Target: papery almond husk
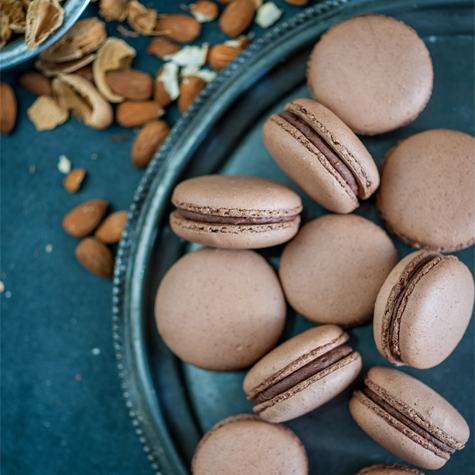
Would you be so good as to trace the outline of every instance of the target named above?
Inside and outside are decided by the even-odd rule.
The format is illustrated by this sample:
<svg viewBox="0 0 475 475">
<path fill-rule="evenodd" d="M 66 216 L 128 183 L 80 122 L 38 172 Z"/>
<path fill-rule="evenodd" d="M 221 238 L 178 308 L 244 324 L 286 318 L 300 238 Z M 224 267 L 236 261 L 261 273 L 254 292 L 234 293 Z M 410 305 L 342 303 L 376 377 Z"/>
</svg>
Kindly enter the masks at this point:
<svg viewBox="0 0 475 475">
<path fill-rule="evenodd" d="M 130 0 L 128 4 L 128 12 L 127 21 L 131 28 L 139 33 L 143 35 L 148 35 L 157 34 L 154 32 L 154 28 L 157 22 L 158 14 L 156 10 L 147 8 L 136 0 Z"/>
<path fill-rule="evenodd" d="M 47 77 L 53 77 L 63 73 L 68 74 L 73 73 L 87 65 L 91 63 L 96 59 L 96 53 L 92 53 L 88 55 L 76 60 L 60 63 L 55 63 L 43 61 L 39 59 L 35 63 L 35 68 L 43 73 Z"/>
<path fill-rule="evenodd" d="M 64 17 L 64 11 L 58 2 L 58 0 L 33 0 L 30 4 L 27 12 L 26 21 L 25 42 L 29 50 L 31 50 L 48 38 L 52 32 L 56 30 L 62 24 Z"/>
<path fill-rule="evenodd" d="M 0 49 L 3 48 L 12 35 L 12 31 L 10 28 L 10 19 L 8 15 L 2 14 L 0 14 Z"/>
<path fill-rule="evenodd" d="M 111 105 L 102 97 L 93 84 L 83 77 L 76 75 L 61 74 L 53 80 L 52 86 L 55 95 L 58 99 L 58 103 L 66 110 L 71 110 L 76 117 L 90 127 L 97 129 L 103 129 L 109 126 L 113 120 L 113 111 Z"/>
<path fill-rule="evenodd" d="M 94 81 L 99 91 L 109 102 L 116 103 L 122 102 L 125 98 L 118 94 L 114 93 L 107 82 L 106 75 L 107 71 L 122 70 L 129 69 L 131 63 L 136 54 L 135 49 L 129 46 L 124 40 L 112 37 L 109 37 L 104 43 L 97 53 L 97 58 L 93 64 L 93 73 Z"/>
<path fill-rule="evenodd" d="M 9 30 L 11 30 L 10 35 L 11 37 L 11 32 L 18 34 L 25 33 L 26 29 L 26 11 L 22 3 L 18 0 L 0 0 L 0 6 L 1 16 L 8 20 L 7 22 Z"/>
<path fill-rule="evenodd" d="M 99 13 L 107 22 L 112 21 L 123 21 L 127 18 L 128 12 L 128 0 L 100 0 L 99 5 Z"/>
<path fill-rule="evenodd" d="M 94 17 L 78 20 L 59 40 L 39 54 L 40 60 L 47 62 L 65 62 L 79 59 L 95 51 L 100 47 L 107 37 L 105 29 L 105 24 L 97 18 Z"/>
<path fill-rule="evenodd" d="M 28 116 L 35 126 L 36 130 L 39 131 L 52 130 L 66 121 L 69 117 L 69 112 L 60 107 L 56 99 L 49 96 L 40 96 L 27 111 Z"/>
</svg>

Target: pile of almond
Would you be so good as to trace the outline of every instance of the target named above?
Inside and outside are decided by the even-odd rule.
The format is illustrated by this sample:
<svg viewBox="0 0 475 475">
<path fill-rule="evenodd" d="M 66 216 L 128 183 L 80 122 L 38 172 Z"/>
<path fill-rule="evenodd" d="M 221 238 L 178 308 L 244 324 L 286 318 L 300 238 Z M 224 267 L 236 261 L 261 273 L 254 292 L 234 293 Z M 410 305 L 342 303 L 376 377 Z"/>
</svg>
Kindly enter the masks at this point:
<svg viewBox="0 0 475 475">
<path fill-rule="evenodd" d="M 86 125 L 95 129 L 106 129 L 115 121 L 123 127 L 139 128 L 131 148 L 131 161 L 134 167 L 143 168 L 147 166 L 171 130 L 164 118 L 167 107 L 176 101 L 179 112 L 185 113 L 209 82 L 250 44 L 248 37 L 242 35 L 253 21 L 265 29 L 279 19 L 283 12 L 274 3 L 261 0 L 219 0 L 225 7 L 208 0 L 202 0 L 187 6 L 179 5 L 186 13 L 162 14 L 134 0 L 99 0 L 99 15 L 106 21 L 127 22 L 128 28 L 119 23 L 117 30 L 124 37 L 153 36 L 145 52 L 165 61 L 154 77 L 131 66 L 138 52 L 123 39 L 106 35 L 105 22 L 97 18 L 81 19 L 58 41 L 40 53 L 35 63 L 36 71 L 27 72 L 20 77 L 20 85 L 38 97 L 26 113 L 38 131 L 52 130 L 73 116 Z M 107 278 L 112 276 L 114 257 L 109 245 L 118 242 L 126 217 L 126 212 L 114 213 L 99 227 L 109 205 L 101 200 L 93 200 L 76 207 L 63 219 L 63 226 L 71 236 L 83 239 L 76 249 L 76 255 L 81 264 L 96 275 Z M 17 114 L 15 95 L 10 85 L 0 83 L 0 111 L 1 133 L 7 135 L 13 130 Z M 231 39 L 212 46 L 206 43 L 199 45 L 186 45 L 199 39 L 203 24 L 217 20 L 221 31 Z M 71 194 L 78 191 L 86 173 L 85 169 L 75 169 L 64 179 L 64 186 Z M 303 5 L 309 0 L 285 0 L 289 3 Z"/>
</svg>

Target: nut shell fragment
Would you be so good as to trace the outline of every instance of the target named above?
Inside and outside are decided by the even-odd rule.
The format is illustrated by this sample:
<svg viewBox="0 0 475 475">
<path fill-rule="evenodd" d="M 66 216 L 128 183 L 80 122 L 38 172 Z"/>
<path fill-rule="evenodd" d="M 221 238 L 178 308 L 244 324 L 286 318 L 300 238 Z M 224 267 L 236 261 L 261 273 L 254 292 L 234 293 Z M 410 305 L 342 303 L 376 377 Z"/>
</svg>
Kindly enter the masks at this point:
<svg viewBox="0 0 475 475">
<path fill-rule="evenodd" d="M 57 75 L 62 73 L 67 74 L 73 73 L 94 61 L 96 57 L 96 54 L 92 53 L 81 58 L 76 60 L 74 60 L 60 63 L 43 61 L 40 59 L 35 62 L 35 67 L 40 71 L 47 77 L 53 77 Z"/>
<path fill-rule="evenodd" d="M 124 97 L 116 93 L 112 90 L 107 82 L 106 75 L 107 71 L 123 70 L 128 69 L 132 61 L 136 54 L 136 50 L 128 45 L 125 41 L 114 37 L 109 37 L 98 51 L 97 57 L 93 64 L 93 73 L 94 81 L 100 93 L 110 102 L 115 103 L 119 103 L 123 101 Z"/>
<path fill-rule="evenodd" d="M 47 62 L 65 62 L 79 59 L 97 50 L 106 39 L 105 23 L 94 17 L 79 20 L 57 41 L 52 45 L 39 54 L 40 60 Z"/>
<path fill-rule="evenodd" d="M 155 33 L 154 28 L 157 22 L 158 14 L 156 10 L 147 8 L 143 5 L 135 0 L 131 0 L 128 4 L 128 14 L 127 19 L 128 23 L 132 29 L 144 35 L 150 35 Z"/>
<path fill-rule="evenodd" d="M 156 152 L 170 132 L 170 128 L 164 120 L 150 122 L 144 126 L 137 135 L 132 145 L 131 160 L 134 167 L 139 168 L 145 168 L 150 162 Z"/>
<path fill-rule="evenodd" d="M 128 12 L 128 0 L 100 0 L 99 5 L 99 13 L 107 22 L 112 21 L 123 21 L 127 18 Z"/>
<path fill-rule="evenodd" d="M 75 116 L 89 126 L 96 129 L 103 129 L 109 126 L 113 120 L 113 113 L 112 108 L 108 102 L 102 97 L 94 86 L 86 79 L 77 75 L 70 75 L 62 74 L 53 80 L 53 90 L 58 99 L 59 104 L 67 110 L 71 110 Z"/>
<path fill-rule="evenodd" d="M 57 126 L 65 122 L 69 117 L 69 113 L 59 106 L 58 102 L 53 97 L 47 96 L 40 96 L 27 111 L 28 116 L 35 126 L 36 130 L 41 131 L 54 129 Z"/>
<path fill-rule="evenodd" d="M 64 11 L 58 2 L 58 0 L 33 0 L 30 4 L 27 12 L 26 21 L 25 43 L 30 50 L 47 39 L 47 37 L 62 24 L 64 16 Z"/>
</svg>

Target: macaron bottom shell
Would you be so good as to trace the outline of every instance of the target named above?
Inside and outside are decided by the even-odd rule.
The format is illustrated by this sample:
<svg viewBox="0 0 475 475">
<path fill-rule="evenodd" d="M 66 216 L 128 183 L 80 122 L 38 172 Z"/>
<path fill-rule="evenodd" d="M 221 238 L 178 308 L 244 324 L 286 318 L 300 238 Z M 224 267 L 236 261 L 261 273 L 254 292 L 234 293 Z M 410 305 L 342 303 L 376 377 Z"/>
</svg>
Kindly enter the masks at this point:
<svg viewBox="0 0 475 475">
<path fill-rule="evenodd" d="M 377 464 L 363 469 L 355 475 L 426 475 L 419 470 L 406 466 L 399 464 Z"/>
<path fill-rule="evenodd" d="M 253 225 L 212 224 L 189 220 L 183 217 L 176 211 L 170 213 L 170 225 L 175 234 L 185 240 L 210 247 L 228 249 L 256 249 L 270 247 L 281 244 L 290 240 L 296 235 L 299 229 L 300 219 L 299 215 L 290 221 L 278 223 Z"/>
</svg>

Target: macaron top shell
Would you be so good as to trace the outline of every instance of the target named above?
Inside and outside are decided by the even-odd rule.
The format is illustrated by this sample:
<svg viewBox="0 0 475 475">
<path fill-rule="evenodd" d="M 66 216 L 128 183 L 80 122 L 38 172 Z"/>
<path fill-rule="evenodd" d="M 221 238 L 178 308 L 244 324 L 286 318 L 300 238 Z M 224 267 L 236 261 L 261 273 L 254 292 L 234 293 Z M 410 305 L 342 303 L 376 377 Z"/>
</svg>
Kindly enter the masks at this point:
<svg viewBox="0 0 475 475">
<path fill-rule="evenodd" d="M 203 248 L 186 255 L 176 262 L 163 278 L 158 290 L 155 305 L 155 314 L 158 330 L 167 346 L 184 361 L 204 369 L 219 371 L 228 371 L 240 369 L 252 364 L 274 347 L 283 329 L 286 311 L 285 300 L 276 274 L 263 257 L 251 251 Z"/>
<path fill-rule="evenodd" d="M 469 438 L 470 432 L 468 425 L 463 417 L 452 405 L 436 392 L 425 384 L 409 375 L 395 369 L 383 367 L 372 367 L 365 377 L 365 384 L 399 411 L 408 417 L 438 439 L 454 448 L 462 449 Z"/>
<path fill-rule="evenodd" d="M 471 318 L 474 302 L 474 281 L 469 269 L 454 256 L 445 256 L 429 251 L 417 251 L 405 257 L 391 272 L 381 289 L 376 300 L 374 316 L 374 335 L 376 344 L 381 354 L 392 363 L 398 365 L 404 364 L 421 369 L 434 367 L 448 357 L 462 338 Z M 407 288 L 405 299 L 399 302 L 399 296 L 403 294 L 401 288 Z M 399 309 L 397 315 L 399 321 L 395 322 L 395 307 Z M 394 344 L 398 347 L 399 355 L 393 352 Z M 389 337 L 394 328 L 394 341 Z"/>
<path fill-rule="evenodd" d="M 366 219 L 356 215 L 325 215 L 310 222 L 303 226 L 296 237 L 287 245 L 282 255 L 279 274 L 287 300 L 294 309 L 309 320 L 318 323 L 330 323 L 345 326 L 360 324 L 371 319 L 377 295 L 386 278 L 397 262 L 397 252 L 392 242 L 383 229 Z"/>
<path fill-rule="evenodd" d="M 424 473 L 416 469 L 402 465 L 398 464 L 380 464 L 367 467 L 358 472 L 356 475 L 424 475 Z"/>
<path fill-rule="evenodd" d="M 404 23 L 393 18 L 376 14 L 365 14 L 356 16 L 333 26 L 323 35 L 312 51 L 307 67 L 307 80 L 312 97 L 330 109 L 339 117 L 356 133 L 366 135 L 374 135 L 390 131 L 407 124 L 414 120 L 424 108 L 431 95 L 433 80 L 433 70 L 431 58 L 426 46 L 414 30 Z"/>
<path fill-rule="evenodd" d="M 315 350 L 320 350 L 319 353 L 323 354 L 340 345 L 347 341 L 349 337 L 341 328 L 335 325 L 324 325 L 318 327 L 312 328 L 290 339 L 283 343 L 266 355 L 251 368 L 244 379 L 243 386 L 244 391 L 248 394 L 252 393 L 269 380 L 278 376 L 283 378 L 289 373 L 295 362 L 312 353 L 316 354 Z M 302 365 L 306 364 L 306 361 L 302 361 Z"/>
<path fill-rule="evenodd" d="M 225 474 L 230 475 L 308 475 L 308 462 L 305 450 L 301 442 L 291 430 L 281 424 L 270 424 L 255 416 L 248 414 L 243 414 L 228 418 L 220 422 L 207 432 L 197 447 L 192 462 L 192 471 L 193 475 Z"/>
<path fill-rule="evenodd" d="M 377 209 L 390 231 L 404 242 L 414 247 L 446 252 L 460 250 L 475 243 L 475 211 L 473 191 L 475 187 L 475 138 L 459 131 L 443 129 L 435 129 L 416 134 L 402 141 L 387 153 L 381 168 L 381 185 L 378 191 L 376 201 Z"/>
<path fill-rule="evenodd" d="M 232 175 L 208 175 L 192 178 L 181 182 L 174 190 L 172 197 L 172 202 L 176 207 L 190 211 L 205 214 L 211 214 L 219 216 L 242 217 L 270 217 L 298 215 L 302 209 L 301 199 L 297 193 L 285 184 L 260 177 Z"/>
</svg>

